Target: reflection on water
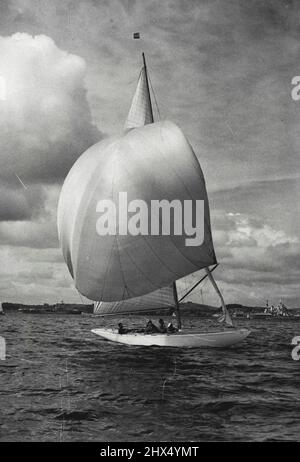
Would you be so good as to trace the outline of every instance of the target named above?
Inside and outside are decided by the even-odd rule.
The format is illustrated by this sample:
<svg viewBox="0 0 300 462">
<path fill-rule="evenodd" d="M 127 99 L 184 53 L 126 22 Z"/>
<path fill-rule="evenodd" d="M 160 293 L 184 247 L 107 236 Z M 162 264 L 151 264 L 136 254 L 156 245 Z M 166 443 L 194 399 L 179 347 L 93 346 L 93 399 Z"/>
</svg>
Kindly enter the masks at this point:
<svg viewBox="0 0 300 462">
<path fill-rule="evenodd" d="M 79 316 L 40 315 L 13 313 L 1 318 L 0 334 L 7 339 L 7 361 L 0 361 L 0 441 L 7 441 L 175 441 L 232 440 L 298 440 L 300 427 L 299 416 L 300 405 L 299 388 L 300 383 L 299 364 L 291 359 L 291 339 L 300 332 L 300 323 L 271 321 L 245 321 L 244 325 L 253 329 L 252 335 L 242 344 L 226 349 L 196 349 L 192 350 L 131 347 L 109 343 L 89 331 L 104 324 L 118 323 L 116 318 L 104 319 Z M 189 323 L 197 326 L 209 322 L 193 318 Z M 133 323 L 145 323 L 145 318 L 132 318 Z"/>
</svg>

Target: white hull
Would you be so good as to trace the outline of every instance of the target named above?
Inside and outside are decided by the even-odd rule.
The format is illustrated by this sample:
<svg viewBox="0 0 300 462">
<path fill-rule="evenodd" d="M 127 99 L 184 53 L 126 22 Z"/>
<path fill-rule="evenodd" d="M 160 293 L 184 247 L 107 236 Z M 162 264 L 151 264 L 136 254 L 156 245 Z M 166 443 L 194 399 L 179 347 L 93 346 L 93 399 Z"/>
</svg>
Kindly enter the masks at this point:
<svg viewBox="0 0 300 462">
<path fill-rule="evenodd" d="M 129 345 L 144 346 L 180 347 L 181 348 L 214 347 L 227 347 L 240 342 L 250 335 L 250 330 L 244 328 L 215 332 L 202 332 L 186 333 L 182 332 L 170 334 L 147 334 L 137 333 L 119 334 L 117 330 L 109 329 L 92 329 L 92 332 L 110 341 Z"/>
</svg>

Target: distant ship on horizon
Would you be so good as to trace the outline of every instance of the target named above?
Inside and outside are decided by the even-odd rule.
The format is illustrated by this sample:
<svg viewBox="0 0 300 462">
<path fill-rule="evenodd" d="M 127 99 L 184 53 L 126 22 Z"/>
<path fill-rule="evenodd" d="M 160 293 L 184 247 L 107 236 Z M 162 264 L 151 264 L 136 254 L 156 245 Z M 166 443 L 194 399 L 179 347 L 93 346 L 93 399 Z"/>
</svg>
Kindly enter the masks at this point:
<svg viewBox="0 0 300 462">
<path fill-rule="evenodd" d="M 274 304 L 269 305 L 268 299 L 264 308 L 262 306 L 261 311 L 248 312 L 246 313 L 241 313 L 237 311 L 233 313 L 233 318 L 259 319 L 300 319 L 300 314 L 293 313 L 294 310 L 290 309 L 284 304 L 282 300 L 275 306 Z"/>
</svg>

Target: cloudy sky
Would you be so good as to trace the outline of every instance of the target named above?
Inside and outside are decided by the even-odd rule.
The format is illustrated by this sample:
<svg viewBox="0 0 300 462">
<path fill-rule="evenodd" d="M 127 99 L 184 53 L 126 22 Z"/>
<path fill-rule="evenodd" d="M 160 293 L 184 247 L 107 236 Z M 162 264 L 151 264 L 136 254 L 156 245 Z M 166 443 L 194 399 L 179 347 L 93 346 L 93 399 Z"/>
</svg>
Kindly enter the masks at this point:
<svg viewBox="0 0 300 462">
<path fill-rule="evenodd" d="M 161 116 L 179 124 L 192 143 L 205 174 L 210 201 L 215 249 L 220 266 L 215 273 L 227 301 L 260 304 L 267 299 L 275 303 L 281 298 L 290 306 L 300 306 L 300 129 L 300 103 L 291 99 L 291 79 L 300 74 L 300 2 L 289 0 L 123 0 L 3 0 L 0 5 L 0 296 L 2 301 L 33 302 L 82 301 L 74 288 L 58 247 L 56 224 L 56 206 L 62 182 L 73 163 L 85 149 L 105 136 L 120 132 L 128 111 L 141 64 L 141 50 L 146 51 L 152 84 L 155 90 Z M 206 283 L 203 288 L 205 302 L 218 303 Z M 141 41 L 131 40 L 133 31 L 141 31 Z M 199 291 L 192 300 L 199 301 Z"/>
</svg>

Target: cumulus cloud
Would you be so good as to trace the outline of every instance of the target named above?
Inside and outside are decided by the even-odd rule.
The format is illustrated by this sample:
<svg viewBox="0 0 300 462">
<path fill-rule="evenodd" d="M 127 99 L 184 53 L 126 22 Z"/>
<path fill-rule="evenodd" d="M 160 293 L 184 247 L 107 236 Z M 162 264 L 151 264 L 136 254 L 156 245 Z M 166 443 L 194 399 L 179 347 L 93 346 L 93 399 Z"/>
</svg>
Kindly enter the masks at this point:
<svg viewBox="0 0 300 462">
<path fill-rule="evenodd" d="M 33 37 L 24 33 L 18 33 L 8 37 L 0 37 L 0 75 L 6 84 L 5 99 L 1 101 L 0 120 L 1 137 L 0 142 L 0 154 L 1 180 L 6 182 L 15 181 L 15 173 L 26 182 L 54 182 L 63 178 L 72 164 L 81 153 L 101 136 L 97 129 L 92 125 L 84 87 L 85 61 L 80 57 L 59 49 L 51 38 L 43 35 Z"/>
<path fill-rule="evenodd" d="M 2 85 L 0 105 L 0 221 L 29 220 L 42 209 L 45 192 L 40 188 L 40 184 L 61 182 L 74 162 L 82 152 L 100 138 L 101 134 L 92 123 L 84 85 L 84 79 L 86 67 L 85 61 L 80 57 L 59 49 L 51 38 L 44 35 L 32 36 L 25 33 L 17 33 L 7 37 L 0 37 L 0 74 Z M 26 226 L 23 230 L 26 235 Z"/>
<path fill-rule="evenodd" d="M 38 185 L 34 185 L 29 188 L 23 186 L 16 180 L 16 184 L 0 184 L 0 223 L 3 221 L 11 222 L 16 220 L 21 221 L 34 219 L 43 211 L 46 194 Z"/>
<path fill-rule="evenodd" d="M 60 49 L 50 37 L 43 35 L 32 36 L 26 33 L 16 33 L 10 36 L 0 37 L 0 79 L 1 83 L 0 108 L 0 224 L 1 259 L 5 262 L 0 272 L 2 294 L 9 299 L 19 299 L 23 297 L 29 301 L 53 294 L 53 287 L 64 287 L 74 296 L 72 285 L 59 253 L 56 226 L 56 210 L 60 184 L 79 155 L 87 148 L 103 136 L 92 123 L 84 82 L 86 68 L 85 59 Z"/>
<path fill-rule="evenodd" d="M 264 305 L 266 298 L 275 303 L 283 296 L 287 303 L 294 305 L 297 298 L 297 285 L 300 278 L 300 265 L 299 261 L 300 249 L 300 241 L 296 235 L 289 234 L 284 230 L 267 224 L 257 215 L 238 212 L 228 212 L 219 209 L 213 211 L 212 218 L 214 244 L 219 265 L 215 272 L 218 283 L 224 294 L 227 303 L 243 303 L 251 305 Z M 219 301 L 214 290 L 206 281 L 188 298 L 195 302 L 203 301 L 209 304 L 218 305 Z M 180 281 L 179 286 L 180 295 L 184 293 L 187 289 L 203 276 L 202 271 Z"/>
<path fill-rule="evenodd" d="M 298 239 L 295 237 L 287 236 L 285 232 L 281 230 L 277 230 L 266 224 L 262 224 L 260 221 L 252 219 L 245 215 L 240 213 L 235 213 L 229 212 L 227 215 L 227 219 L 232 223 L 232 230 L 229 234 L 228 245 L 232 247 L 250 247 L 267 248 L 270 246 L 274 247 L 282 244 L 297 243 Z"/>
<path fill-rule="evenodd" d="M 56 211 L 60 187 L 56 186 L 51 186 L 47 185 L 33 188 L 28 191 L 28 196 L 30 201 L 30 194 L 34 196 L 32 210 L 24 209 L 24 215 L 21 215 L 22 210 L 20 208 L 20 216 L 18 220 L 15 214 L 14 219 L 9 222 L 7 215 L 5 221 L 0 222 L 0 241 L 2 245 L 12 245 L 18 247 L 22 247 L 46 249 L 58 247 L 58 241 L 56 223 Z M 20 194 L 20 201 L 22 201 L 22 191 Z M 14 208 L 14 213 L 17 211 Z M 3 206 L 8 205 L 4 203 Z"/>
<path fill-rule="evenodd" d="M 296 235 L 288 233 L 284 230 L 267 224 L 258 216 L 237 212 L 227 212 L 219 210 L 214 212 L 212 219 L 218 229 L 214 233 L 214 241 L 218 260 L 222 263 L 217 271 L 221 285 L 229 302 L 241 301 L 254 304 L 269 298 L 275 302 L 282 297 L 294 304 L 297 297 L 296 289 L 300 276 L 299 256 L 300 252 L 300 240 Z"/>
</svg>

